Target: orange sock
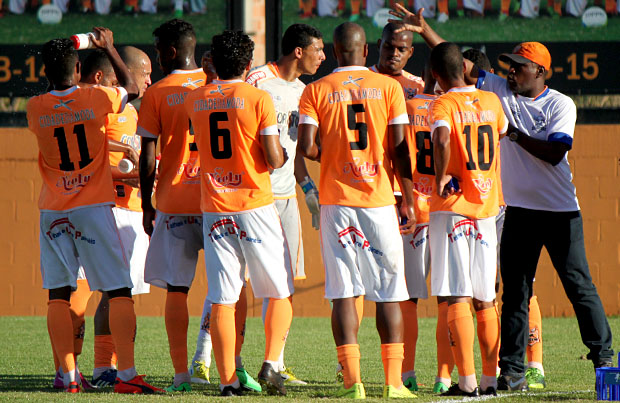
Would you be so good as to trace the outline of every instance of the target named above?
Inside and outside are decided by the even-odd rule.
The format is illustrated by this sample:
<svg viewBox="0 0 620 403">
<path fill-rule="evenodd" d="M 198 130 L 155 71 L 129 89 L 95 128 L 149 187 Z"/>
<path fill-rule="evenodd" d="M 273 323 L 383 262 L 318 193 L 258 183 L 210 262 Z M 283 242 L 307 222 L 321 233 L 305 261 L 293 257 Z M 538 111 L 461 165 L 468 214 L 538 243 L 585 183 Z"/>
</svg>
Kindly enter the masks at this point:
<svg viewBox="0 0 620 403">
<path fill-rule="evenodd" d="M 488 11 L 492 9 L 492 4 L 491 0 L 485 0 L 485 4 L 484 9 L 486 11 Z"/>
<path fill-rule="evenodd" d="M 130 7 L 134 10 L 137 10 L 138 6 L 138 0 L 125 0 L 125 5 L 126 7 Z"/>
<path fill-rule="evenodd" d="M 187 294 L 182 292 L 168 292 L 166 297 L 165 316 L 166 329 L 168 337 L 170 352 L 175 374 L 184 373 L 188 371 L 187 360 L 187 333 L 189 318 L 187 303 Z"/>
<path fill-rule="evenodd" d="M 113 359 L 115 352 L 114 340 L 111 335 L 95 335 L 94 340 L 94 368 L 109 367 L 113 367 L 115 363 Z"/>
<path fill-rule="evenodd" d="M 457 303 L 448 306 L 448 326 L 450 333 L 452 351 L 458 370 L 460 376 L 464 376 L 475 375 L 474 356 L 473 350 L 474 344 L 474 329 L 473 318 L 470 309 L 470 304 L 466 303 Z"/>
<path fill-rule="evenodd" d="M 501 0 L 500 7 L 500 13 L 506 15 L 508 15 L 509 14 L 510 4 L 511 1 L 509 0 Z"/>
<path fill-rule="evenodd" d="M 285 342 L 290 326 L 292 319 L 292 306 L 291 302 L 288 298 L 278 299 L 270 298 L 265 320 L 265 333 L 266 339 L 265 356 L 265 360 L 277 362 L 279 358 L 280 354 L 284 347 Z"/>
<path fill-rule="evenodd" d="M 529 309 L 529 341 L 526 349 L 527 353 L 528 362 L 537 362 L 542 364 L 543 356 L 542 329 L 542 320 L 539 305 L 538 306 L 537 296 L 533 296 L 530 300 Z"/>
<path fill-rule="evenodd" d="M 242 348 L 244 341 L 245 331 L 247 312 L 247 300 L 246 287 L 242 287 L 242 291 L 240 292 L 239 299 L 235 306 L 235 327 L 236 335 L 235 352 L 235 356 L 240 356 Z"/>
<path fill-rule="evenodd" d="M 438 305 L 438 312 L 436 334 L 437 356 L 437 364 L 438 366 L 437 377 L 450 380 L 452 371 L 455 365 L 450 343 L 448 324 L 448 302 L 443 302 Z"/>
<path fill-rule="evenodd" d="M 614 0 L 606 0 L 605 3 L 605 10 L 607 14 L 611 15 L 615 15 L 618 13 L 617 8 L 617 2 Z"/>
<path fill-rule="evenodd" d="M 496 377 L 496 370 L 498 363 L 498 357 L 500 341 L 500 325 L 498 312 L 495 306 L 491 308 L 481 310 L 476 312 L 477 324 L 477 333 L 481 352 L 482 364 L 482 373 L 487 376 Z"/>
<path fill-rule="evenodd" d="M 231 306 L 219 304 L 212 304 L 210 331 L 217 368 L 223 385 L 229 385 L 234 383 L 237 378 L 235 371 L 236 369 L 234 352 L 236 331 L 235 330 L 235 309 Z"/>
<path fill-rule="evenodd" d="M 52 341 L 52 345 L 56 353 L 59 363 L 62 368 L 64 373 L 69 373 L 75 369 L 75 360 L 73 352 L 73 345 L 72 324 L 70 310 L 70 302 L 59 299 L 53 299 L 48 302 L 47 320 L 50 337 Z"/>
<path fill-rule="evenodd" d="M 418 335 L 417 304 L 410 300 L 400 302 L 403 319 L 404 329 L 403 339 L 404 343 L 404 358 L 402 366 L 402 372 L 404 373 L 415 369 L 415 364 L 416 346 Z"/>
<path fill-rule="evenodd" d="M 360 13 L 361 0 L 351 0 L 351 15 L 355 15 Z"/>
<path fill-rule="evenodd" d="M 457 0 L 457 10 L 463 10 L 464 8 L 463 0 Z"/>
<path fill-rule="evenodd" d="M 437 3 L 437 7 L 439 11 L 439 12 L 444 14 L 449 15 L 448 0 L 438 0 Z"/>
<path fill-rule="evenodd" d="M 358 321 L 358 328 L 361 323 L 363 318 L 364 308 L 364 296 L 358 296 L 353 298 L 355 298 L 355 308 L 357 313 Z"/>
<path fill-rule="evenodd" d="M 87 304 L 92 294 L 86 279 L 81 280 L 77 280 L 77 287 L 76 291 L 72 292 L 70 300 L 70 310 L 72 319 L 74 339 L 74 354 L 77 355 L 81 354 L 84 340 L 85 328 L 85 321 L 84 317 Z"/>
<path fill-rule="evenodd" d="M 303 15 L 305 16 L 309 16 L 312 14 L 313 2 L 312 0 L 301 0 L 299 1 L 300 9 L 303 10 Z"/>
<path fill-rule="evenodd" d="M 109 300 L 110 311 L 109 314 L 109 325 L 114 342 L 115 348 L 118 354 L 118 370 L 121 371 L 135 367 L 134 356 L 134 345 L 136 333 L 136 317 L 134 309 L 134 301 L 128 297 L 116 297 Z"/>
<path fill-rule="evenodd" d="M 385 384 L 398 388 L 402 385 L 401 372 L 403 364 L 404 352 L 404 343 L 388 343 L 381 345 L 381 353 L 385 377 Z"/>
<path fill-rule="evenodd" d="M 349 344 L 345 345 L 337 346 L 337 353 L 338 361 L 342 368 L 342 372 L 344 379 L 344 387 L 348 389 L 355 383 L 361 383 L 360 360 L 360 351 L 359 344 Z"/>
</svg>

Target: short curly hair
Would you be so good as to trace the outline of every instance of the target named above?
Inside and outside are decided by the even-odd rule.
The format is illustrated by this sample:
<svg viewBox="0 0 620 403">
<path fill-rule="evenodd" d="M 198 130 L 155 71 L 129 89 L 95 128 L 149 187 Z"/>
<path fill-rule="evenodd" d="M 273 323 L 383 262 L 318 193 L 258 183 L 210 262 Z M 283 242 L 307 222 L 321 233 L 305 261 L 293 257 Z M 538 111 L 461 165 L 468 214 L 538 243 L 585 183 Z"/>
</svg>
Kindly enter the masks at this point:
<svg viewBox="0 0 620 403">
<path fill-rule="evenodd" d="M 196 37 L 194 29 L 191 23 L 185 21 L 180 19 L 173 19 L 164 23 L 153 31 L 153 36 L 159 39 L 159 41 L 177 48 L 183 44 L 181 43 L 188 39 L 195 39 Z"/>
<path fill-rule="evenodd" d="M 235 31 L 225 30 L 223 33 L 213 36 L 211 50 L 213 62 L 218 77 L 225 80 L 240 76 L 243 74 L 245 67 L 249 64 L 253 57 L 254 43 L 249 36 L 240 31 Z"/>
<path fill-rule="evenodd" d="M 73 42 L 66 37 L 61 39 L 53 39 L 44 44 L 41 52 L 43 61 L 45 68 L 46 75 L 51 82 L 58 82 L 69 79 L 72 77 L 76 64 L 79 60 L 78 54 L 74 47 Z"/>
</svg>

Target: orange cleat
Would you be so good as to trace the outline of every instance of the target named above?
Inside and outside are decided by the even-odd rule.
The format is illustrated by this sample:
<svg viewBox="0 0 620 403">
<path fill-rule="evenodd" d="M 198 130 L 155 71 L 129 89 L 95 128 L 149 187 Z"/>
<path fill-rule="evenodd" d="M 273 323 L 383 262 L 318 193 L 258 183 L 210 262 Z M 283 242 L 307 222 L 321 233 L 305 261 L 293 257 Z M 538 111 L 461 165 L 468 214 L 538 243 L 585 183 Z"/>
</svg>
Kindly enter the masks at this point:
<svg viewBox="0 0 620 403">
<path fill-rule="evenodd" d="M 123 381 L 119 378 L 116 378 L 116 383 L 114 387 L 114 393 L 131 394 L 146 394 L 165 393 L 164 389 L 157 388 L 145 382 L 143 378 L 144 375 L 139 375 L 128 381 Z"/>
<path fill-rule="evenodd" d="M 80 392 L 80 387 L 77 382 L 73 381 L 74 382 L 70 382 L 68 386 L 65 388 L 65 392 L 74 394 Z"/>
</svg>

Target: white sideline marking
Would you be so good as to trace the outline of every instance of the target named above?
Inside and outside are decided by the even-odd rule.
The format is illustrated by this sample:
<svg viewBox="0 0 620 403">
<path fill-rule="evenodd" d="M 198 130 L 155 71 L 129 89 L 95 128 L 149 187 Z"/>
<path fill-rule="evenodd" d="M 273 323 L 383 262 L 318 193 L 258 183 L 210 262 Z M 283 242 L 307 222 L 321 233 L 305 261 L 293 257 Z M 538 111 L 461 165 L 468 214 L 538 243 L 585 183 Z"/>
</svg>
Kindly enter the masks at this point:
<svg viewBox="0 0 620 403">
<path fill-rule="evenodd" d="M 478 397 L 466 397 L 461 399 L 455 400 L 447 400 L 444 398 L 440 400 L 433 400 L 430 402 L 435 403 L 444 402 L 455 403 L 477 401 L 493 400 L 497 399 L 510 398 L 517 396 L 531 396 L 533 397 L 549 395 L 566 395 L 588 393 L 595 392 L 592 390 L 577 390 L 575 391 L 558 391 L 538 392 L 534 393 L 528 392 L 523 392 L 503 393 L 496 396 L 487 395 Z"/>
</svg>

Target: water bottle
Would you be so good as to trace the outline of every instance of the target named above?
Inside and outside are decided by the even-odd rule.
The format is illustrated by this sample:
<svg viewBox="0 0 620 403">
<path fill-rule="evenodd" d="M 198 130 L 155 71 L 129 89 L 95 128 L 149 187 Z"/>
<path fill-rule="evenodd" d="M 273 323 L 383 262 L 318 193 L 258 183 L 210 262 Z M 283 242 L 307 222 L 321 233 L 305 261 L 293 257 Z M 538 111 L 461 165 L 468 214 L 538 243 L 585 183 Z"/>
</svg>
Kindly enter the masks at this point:
<svg viewBox="0 0 620 403">
<path fill-rule="evenodd" d="M 124 158 L 118 163 L 117 169 L 118 168 L 120 172 L 125 174 L 129 173 L 134 170 L 134 165 L 131 160 Z"/>
<path fill-rule="evenodd" d="M 80 50 L 84 49 L 95 48 L 95 46 L 92 41 L 95 35 L 92 31 L 88 33 L 77 34 L 70 37 L 73 43 L 76 50 Z"/>
</svg>

